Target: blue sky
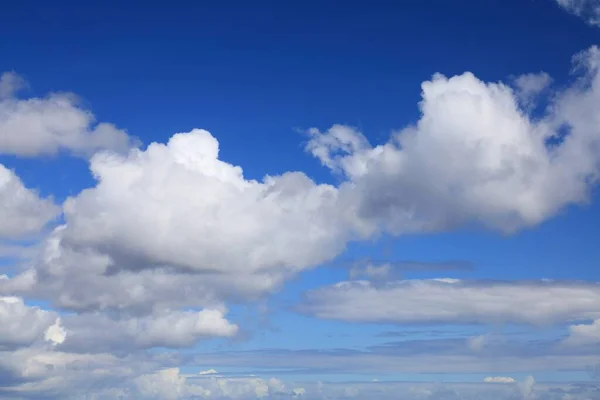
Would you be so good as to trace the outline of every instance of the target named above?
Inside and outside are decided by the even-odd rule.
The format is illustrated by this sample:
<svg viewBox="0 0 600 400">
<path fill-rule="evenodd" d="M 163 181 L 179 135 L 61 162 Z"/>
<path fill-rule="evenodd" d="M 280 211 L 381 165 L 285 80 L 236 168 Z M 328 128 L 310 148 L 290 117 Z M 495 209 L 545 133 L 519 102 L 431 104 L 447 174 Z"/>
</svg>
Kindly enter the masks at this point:
<svg viewBox="0 0 600 400">
<path fill-rule="evenodd" d="M 196 2 L 17 2 L 3 6 L 0 53 L 0 397 L 11 399 L 281 399 L 405 399 L 578 400 L 599 398 L 600 290 L 596 238 L 600 236 L 597 182 L 600 175 L 600 3 L 596 0 L 426 1 L 401 2 Z"/>
</svg>

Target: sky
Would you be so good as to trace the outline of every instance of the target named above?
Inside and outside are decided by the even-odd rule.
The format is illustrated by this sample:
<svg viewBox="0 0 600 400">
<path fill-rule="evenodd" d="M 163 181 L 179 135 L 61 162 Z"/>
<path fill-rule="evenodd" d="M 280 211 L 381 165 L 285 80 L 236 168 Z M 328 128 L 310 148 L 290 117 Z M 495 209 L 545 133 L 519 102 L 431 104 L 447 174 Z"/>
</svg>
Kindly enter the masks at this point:
<svg viewBox="0 0 600 400">
<path fill-rule="evenodd" d="M 0 399 L 107 399 L 176 400 L 194 399 L 421 400 L 600 400 L 600 275 L 597 239 L 600 229 L 600 0 L 409 0 L 401 2 L 266 2 L 25 1 L 2 4 L 0 55 Z"/>
</svg>

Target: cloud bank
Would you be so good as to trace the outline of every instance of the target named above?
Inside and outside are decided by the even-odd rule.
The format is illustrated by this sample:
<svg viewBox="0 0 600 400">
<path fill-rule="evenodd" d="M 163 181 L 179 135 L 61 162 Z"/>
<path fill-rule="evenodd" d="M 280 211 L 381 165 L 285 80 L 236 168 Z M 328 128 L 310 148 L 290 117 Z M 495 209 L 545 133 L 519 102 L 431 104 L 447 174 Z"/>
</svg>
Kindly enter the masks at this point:
<svg viewBox="0 0 600 400">
<path fill-rule="evenodd" d="M 551 81 L 543 73 L 519 78 L 513 85 L 483 82 L 471 73 L 448 77 L 438 74 L 422 85 L 421 116 L 415 124 L 395 132 L 388 142 L 374 147 L 356 128 L 341 125 L 308 131 L 307 151 L 342 179 L 339 185 L 318 184 L 302 172 L 293 171 L 256 180 L 245 177 L 242 168 L 220 159 L 218 139 L 202 128 L 176 134 L 167 141 L 137 148 L 129 134 L 109 124 L 96 124 L 92 114 L 78 104 L 72 95 L 51 94 L 43 98 L 21 99 L 16 95 L 25 82 L 13 73 L 3 75 L 0 84 L 0 154 L 21 157 L 52 155 L 62 151 L 87 157 L 96 184 L 69 198 L 60 207 L 29 189 L 8 169 L 0 166 L 0 239 L 8 240 L 36 234 L 53 221 L 60 220 L 18 272 L 0 279 L 0 394 L 20 398 L 161 398 L 329 398 L 326 392 L 255 377 L 233 378 L 182 375 L 183 354 L 169 349 L 187 348 L 206 338 L 235 338 L 241 323 L 227 314 L 228 306 L 266 298 L 294 276 L 334 259 L 353 241 L 370 240 L 382 235 L 424 234 L 471 227 L 509 233 L 536 226 L 571 206 L 587 203 L 600 171 L 600 49 L 593 47 L 574 58 L 579 73 L 565 89 L 552 92 L 546 112 L 533 118 L 529 110 Z M 300 309 L 315 317 L 359 322 L 481 324 L 572 324 L 567 345 L 582 345 L 595 342 L 600 292 L 596 283 L 459 281 L 450 279 L 399 281 L 385 265 L 355 271 L 355 278 L 366 277 L 378 282 L 352 281 L 310 291 Z M 504 374 L 514 368 L 583 370 L 599 359 L 596 354 L 543 352 L 528 357 L 495 353 L 487 345 L 474 352 L 465 341 L 460 349 L 427 343 L 441 353 L 416 358 L 397 345 L 392 359 L 377 351 L 363 354 L 328 354 L 315 365 L 314 353 L 272 353 L 267 366 L 264 354 L 201 356 L 208 369 L 242 362 L 256 367 L 339 368 L 362 372 L 375 367 L 410 373 L 434 373 L 450 366 L 457 371 L 481 371 L 483 361 L 489 373 Z M 517 387 L 490 384 L 499 399 L 528 398 L 553 399 L 556 392 L 537 393 L 532 379 Z M 440 399 L 481 398 L 481 392 L 420 387 L 405 398 Z M 338 399 L 364 395 L 363 387 L 334 392 Z M 578 393 L 563 388 L 560 396 L 587 396 L 592 389 Z M 50 304 L 46 310 L 27 304 L 29 298 Z M 377 389 L 369 398 L 390 397 Z"/>
</svg>

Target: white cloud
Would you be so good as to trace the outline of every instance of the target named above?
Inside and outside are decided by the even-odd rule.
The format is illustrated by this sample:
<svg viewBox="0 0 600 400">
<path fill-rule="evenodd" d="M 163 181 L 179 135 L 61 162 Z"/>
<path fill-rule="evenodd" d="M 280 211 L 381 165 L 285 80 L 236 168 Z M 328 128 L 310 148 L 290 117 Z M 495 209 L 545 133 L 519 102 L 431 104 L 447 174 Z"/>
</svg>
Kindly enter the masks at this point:
<svg viewBox="0 0 600 400">
<path fill-rule="evenodd" d="M 98 155 L 91 160 L 91 170 L 98 180 L 98 185 L 65 202 L 66 227 L 64 231 L 64 243 L 73 245 L 104 248 L 111 247 L 131 264 L 137 263 L 141 266 L 164 265 L 197 272 L 266 272 L 297 271 L 332 257 L 343 248 L 345 236 L 339 223 L 335 188 L 325 185 L 316 185 L 302 173 L 289 173 L 281 176 L 267 177 L 262 183 L 244 179 L 240 168 L 218 160 L 218 142 L 209 132 L 194 129 L 191 133 L 174 135 L 166 145 L 154 143 L 144 152 L 134 151 L 126 157 L 104 154 Z M 150 230 L 157 235 L 145 235 Z"/>
<path fill-rule="evenodd" d="M 573 14 L 585 20 L 589 24 L 593 26 L 600 26 L 600 0 L 556 0 L 557 3 L 568 12 Z"/>
<path fill-rule="evenodd" d="M 595 319 L 592 323 L 588 324 L 582 324 L 574 325 L 569 327 L 569 336 L 566 338 L 565 343 L 571 345 L 587 345 L 600 344 L 600 319 Z"/>
<path fill-rule="evenodd" d="M 3 379 L 3 384 L 0 388 L 0 397 L 4 398 L 35 399 L 43 398 L 52 399 L 83 399 L 86 395 L 122 387 L 124 382 L 131 382 L 139 375 L 153 371 L 161 365 L 155 361 L 146 359 L 142 357 L 117 357 L 111 354 L 94 353 L 90 354 L 78 354 L 56 351 L 56 346 L 47 346 L 36 345 L 9 352 L 0 352 L 0 375 Z"/>
<path fill-rule="evenodd" d="M 57 229 L 47 241 L 33 271 L 28 272 L 30 289 L 49 296 L 55 304 L 73 309 L 154 307 L 157 302 L 166 305 L 212 306 L 230 298 L 252 299 L 276 289 L 288 276 L 332 258 L 342 251 L 350 235 L 346 222 L 352 215 L 346 216 L 337 199 L 337 189 L 328 185 L 317 185 L 302 173 L 290 173 L 266 178 L 261 182 L 245 179 L 240 168 L 218 160 L 218 143 L 207 131 L 195 130 L 187 134 L 177 134 L 165 145 L 154 143 L 145 151 L 134 150 L 126 157 L 105 153 L 96 155 L 91 161 L 91 168 L 99 184 L 64 202 L 65 225 Z"/>
<path fill-rule="evenodd" d="M 196 342 L 204 338 L 219 337 L 233 337 L 238 331 L 238 326 L 226 320 L 222 311 L 218 310 L 204 310 L 200 311 L 165 311 L 141 317 L 123 317 L 119 319 L 113 319 L 102 313 L 83 314 L 65 318 L 64 325 L 69 334 L 69 342 L 61 348 L 80 352 L 90 351 L 89 344 L 94 342 L 94 351 L 114 351 L 119 350 L 134 351 L 141 348 L 161 347 L 180 348 L 193 346 Z"/>
<path fill-rule="evenodd" d="M 15 297 L 0 297 L 0 349 L 7 347 L 17 347 L 26 346 L 46 338 L 50 340 L 56 340 L 55 332 L 60 326 L 60 320 L 54 312 L 43 310 L 37 307 L 30 307 L 26 305 L 21 298 Z"/>
<path fill-rule="evenodd" d="M 210 369 L 208 370 L 204 370 L 199 372 L 198 374 L 201 375 L 211 375 L 219 373 L 214 369 Z"/>
<path fill-rule="evenodd" d="M 0 153 L 25 157 L 54 154 L 61 150 L 67 150 L 77 155 L 88 156 L 100 150 L 126 151 L 136 143 L 128 134 L 109 123 L 96 123 L 93 114 L 79 105 L 76 97 L 72 94 L 54 93 L 42 98 L 34 98 L 22 99 L 15 97 L 16 92 L 25 85 L 24 80 L 14 73 L 4 73 L 0 78 Z"/>
<path fill-rule="evenodd" d="M 15 238 L 30 235 L 37 233 L 47 224 L 57 216 L 59 212 L 59 208 L 49 199 L 40 198 L 37 193 L 25 187 L 19 178 L 10 170 L 0 164 L 0 239 Z"/>
<path fill-rule="evenodd" d="M 596 150 L 600 143 L 600 132 L 596 110 L 600 105 L 599 50 L 594 47 L 576 57 L 577 65 L 586 73 L 572 87 L 554 97 L 547 115 L 533 121 L 521 107 L 512 88 L 500 83 L 484 83 L 470 73 L 448 78 L 438 74 L 422 85 L 421 117 L 415 126 L 404 128 L 387 143 L 372 148 L 361 133 L 349 127 L 335 126 L 324 133 L 312 128 L 307 149 L 325 165 L 335 171 L 341 171 L 350 181 L 340 187 L 341 204 L 347 204 L 358 213 L 364 227 L 379 226 L 394 234 L 446 230 L 467 224 L 481 224 L 490 228 L 509 232 L 537 224 L 553 216 L 567 205 L 586 202 L 592 185 L 596 183 L 599 175 L 599 158 Z M 564 140 L 559 140 L 566 126 L 570 132 Z M 559 143 L 552 146 L 546 144 L 551 138 Z M 564 189 L 556 192 L 556 186 Z"/>
<path fill-rule="evenodd" d="M 65 341 L 67 334 L 66 329 L 62 326 L 61 319 L 57 318 L 54 324 L 49 327 L 46 331 L 44 335 L 45 340 L 52 343 L 56 345 L 61 344 Z"/>
<path fill-rule="evenodd" d="M 514 378 L 508 377 L 502 377 L 496 376 L 498 377 L 488 377 L 484 378 L 484 382 L 489 383 L 504 383 L 502 384 L 511 383 L 516 383 L 516 381 Z"/>
<path fill-rule="evenodd" d="M 541 324 L 558 323 L 591 318 L 600 315 L 600 284 L 592 283 L 571 283 L 544 281 L 536 282 L 452 281 L 439 280 L 410 280 L 391 282 L 384 285 L 376 285 L 365 281 L 343 282 L 308 292 L 304 301 L 300 306 L 301 311 L 322 318 L 359 322 L 412 323 L 504 323 Z"/>
</svg>

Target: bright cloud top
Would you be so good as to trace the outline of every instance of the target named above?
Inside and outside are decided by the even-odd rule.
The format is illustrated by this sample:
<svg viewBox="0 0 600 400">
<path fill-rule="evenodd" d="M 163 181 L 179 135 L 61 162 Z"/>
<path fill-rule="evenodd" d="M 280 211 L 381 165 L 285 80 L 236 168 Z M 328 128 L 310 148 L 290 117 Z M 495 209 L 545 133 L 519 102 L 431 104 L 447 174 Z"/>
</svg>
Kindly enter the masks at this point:
<svg viewBox="0 0 600 400">
<path fill-rule="evenodd" d="M 547 115 L 539 120 L 533 119 L 523 111 L 513 89 L 501 83 L 484 83 L 469 73 L 449 78 L 439 75 L 422 85 L 421 117 L 415 126 L 400 130 L 387 144 L 371 147 L 360 132 L 345 126 L 335 126 L 324 133 L 312 128 L 307 149 L 326 166 L 345 175 L 350 182 L 340 189 L 346 201 L 354 206 L 363 221 L 376 224 L 395 234 L 444 230 L 470 223 L 480 223 L 493 229 L 512 231 L 537 224 L 551 217 L 568 204 L 582 203 L 587 200 L 591 183 L 597 182 L 600 166 L 596 150 L 600 144 L 597 113 L 592 111 L 600 104 L 600 51 L 595 47 L 577 56 L 577 65 L 585 71 L 585 76 L 570 88 L 557 95 Z M 565 129 L 570 133 L 565 137 L 560 133 Z M 557 192 L 556 187 L 565 189 Z"/>
</svg>

